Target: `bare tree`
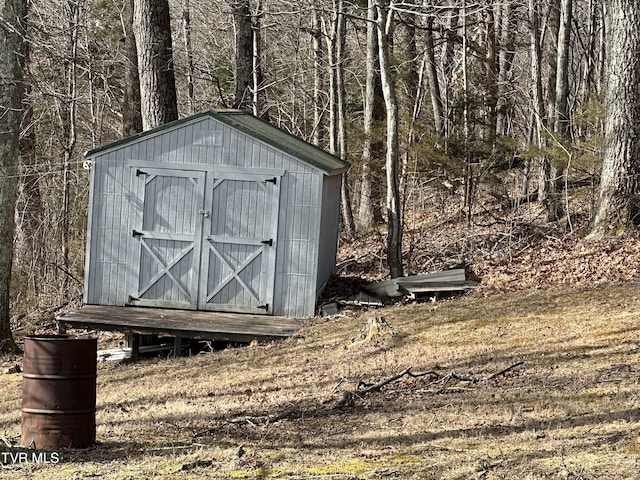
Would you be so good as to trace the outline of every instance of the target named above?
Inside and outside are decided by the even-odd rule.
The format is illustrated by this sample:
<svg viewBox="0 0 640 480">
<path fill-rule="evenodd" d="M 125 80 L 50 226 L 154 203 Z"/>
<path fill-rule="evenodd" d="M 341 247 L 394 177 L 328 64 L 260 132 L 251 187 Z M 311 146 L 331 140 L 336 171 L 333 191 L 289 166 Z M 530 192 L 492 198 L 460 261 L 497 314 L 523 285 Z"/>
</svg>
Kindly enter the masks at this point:
<svg viewBox="0 0 640 480">
<path fill-rule="evenodd" d="M 27 5 L 25 0 L 0 0 L 0 76 L 0 206 L 0 243 L 2 247 L 0 251 L 0 352 L 11 351 L 15 352 L 19 350 L 13 339 L 10 322 L 10 286 L 12 275 L 13 245 L 15 224 L 14 218 L 17 190 L 17 177 L 19 161 L 19 138 L 22 113 L 21 101 L 22 95 L 22 69 L 21 60 L 25 58 L 26 48 L 26 23 Z"/>
<path fill-rule="evenodd" d="M 345 6 L 343 0 L 338 0 L 337 7 L 336 40 L 335 44 L 336 48 L 335 58 L 336 64 L 336 79 L 337 127 L 338 153 L 339 157 L 346 160 L 348 155 L 347 134 L 347 116 L 346 93 L 344 76 L 346 56 L 345 50 L 346 46 L 346 17 Z M 355 225 L 349 189 L 348 174 L 346 171 L 342 176 L 341 197 L 341 203 L 343 226 L 345 233 L 348 238 L 355 238 Z"/>
<path fill-rule="evenodd" d="M 345 45 L 346 37 L 346 16 L 344 0 L 333 0 L 333 10 L 330 24 L 323 22 L 323 29 L 327 47 L 329 68 L 329 150 L 334 154 L 346 159 L 347 153 L 346 106 L 344 79 Z M 348 238 L 353 238 L 355 234 L 355 227 L 348 187 L 346 172 L 342 177 L 341 196 L 341 209 L 344 232 Z"/>
<path fill-rule="evenodd" d="M 556 102 L 554 116 L 554 132 L 561 136 L 566 136 L 569 132 L 569 72 L 569 57 L 571 49 L 571 26 L 573 19 L 573 0 L 561 0 L 561 7 L 560 26 L 558 34 L 558 42 L 556 88 Z"/>
<path fill-rule="evenodd" d="M 455 66 L 455 57 L 454 59 L 456 45 L 461 42 L 458 32 L 460 13 L 459 1 L 455 0 L 450 0 L 451 8 L 448 15 L 448 20 L 445 29 L 445 34 L 446 40 L 442 54 L 443 88 L 444 93 L 443 98 L 445 105 L 445 118 L 444 131 L 445 135 L 451 134 L 452 128 L 450 114 L 451 106 L 449 101 L 452 96 L 452 77 Z"/>
<path fill-rule="evenodd" d="M 426 16 L 425 35 L 425 63 L 426 77 L 428 82 L 433 113 L 434 121 L 434 130 L 437 135 L 444 135 L 444 119 L 443 106 L 435 56 L 435 50 L 433 30 L 433 15 Z"/>
<path fill-rule="evenodd" d="M 62 209 L 60 226 L 61 238 L 62 263 L 61 268 L 63 274 L 60 292 L 60 304 L 64 303 L 67 297 L 70 275 L 70 251 L 71 183 L 71 164 L 77 142 L 78 72 L 78 38 L 80 26 L 80 2 L 68 2 L 66 11 L 67 15 L 67 26 L 65 30 L 68 34 L 67 41 L 68 56 L 65 60 L 64 69 L 66 88 L 65 94 L 58 99 L 58 113 L 63 132 L 62 137 L 63 158 L 62 201 Z"/>
<path fill-rule="evenodd" d="M 384 120 L 383 102 L 379 71 L 378 38 L 376 20 L 376 11 L 373 0 L 369 0 L 367 14 L 367 34 L 364 109 L 363 125 L 364 135 L 360 184 L 360 197 L 358 215 L 358 221 L 360 228 L 365 229 L 372 228 L 381 217 L 380 206 L 380 193 L 379 186 L 375 180 L 376 172 L 373 164 L 375 158 L 381 156 L 383 146 L 378 136 L 374 134 L 374 130 L 378 123 Z"/>
<path fill-rule="evenodd" d="M 194 56 L 191 31 L 192 31 L 191 17 L 190 0 L 183 0 L 182 11 L 182 23 L 184 40 L 184 44 L 186 56 L 187 76 L 187 92 L 189 112 L 191 114 L 195 113 L 195 75 Z"/>
<path fill-rule="evenodd" d="M 314 0 L 312 6 L 312 22 L 311 29 L 313 56 L 314 85 L 313 90 L 313 127 L 312 140 L 315 146 L 323 147 L 324 135 L 324 115 L 325 109 L 323 103 L 323 82 L 324 84 L 323 64 L 324 58 L 322 44 L 322 35 L 320 11 L 319 0 Z"/>
<path fill-rule="evenodd" d="M 494 144 L 497 128 L 498 79 L 498 60 L 496 38 L 496 23 L 493 2 L 489 1 L 485 7 L 485 23 L 486 27 L 485 50 L 486 86 L 485 104 L 487 109 L 486 116 L 486 134 L 485 138 L 490 144 Z"/>
<path fill-rule="evenodd" d="M 509 121 L 510 101 L 506 101 L 506 94 L 505 90 L 509 84 L 510 76 L 514 62 L 516 44 L 515 40 L 517 28 L 517 24 L 514 24 L 515 8 L 511 1 L 504 1 L 502 6 L 500 26 L 500 32 L 497 85 L 498 89 L 497 122 L 497 133 L 500 135 L 507 135 L 509 128 Z"/>
<path fill-rule="evenodd" d="M 140 81 L 138 70 L 138 54 L 133 29 L 134 0 L 124 0 L 121 20 L 125 42 L 125 59 L 124 96 L 122 104 L 122 126 L 123 136 L 130 136 L 143 131 L 143 125 L 141 108 Z"/>
<path fill-rule="evenodd" d="M 235 34 L 235 99 L 233 105 L 234 108 L 243 109 L 248 109 L 252 103 L 251 89 L 253 81 L 252 77 L 253 65 L 252 17 L 251 12 L 250 0 L 234 0 L 231 4 L 233 14 Z"/>
<path fill-rule="evenodd" d="M 151 129 L 177 119 L 178 115 L 172 44 L 170 14 L 168 0 L 135 0 L 134 5 L 134 33 L 137 47 L 143 124 L 145 130 Z"/>
<path fill-rule="evenodd" d="M 28 40 L 25 44 L 25 51 L 23 73 L 25 80 L 22 104 L 23 112 L 19 145 L 20 149 L 21 171 L 19 182 L 19 191 L 16 217 L 18 221 L 17 226 L 16 242 L 17 254 L 14 250 L 14 269 L 16 263 L 21 261 L 28 271 L 28 279 L 27 283 L 33 292 L 34 301 L 39 305 L 39 298 L 42 288 L 40 284 L 44 269 L 43 263 L 43 249 L 45 234 L 43 227 L 43 206 L 40 183 L 40 176 L 37 170 L 37 145 L 35 129 L 34 102 L 31 96 L 32 86 L 29 82 L 30 55 L 31 47 Z"/>
<path fill-rule="evenodd" d="M 599 199 L 588 239 L 597 239 L 621 234 L 640 221 L 640 91 L 638 87 L 640 80 L 640 63 L 628 60 L 640 57 L 640 4 L 632 0 L 613 0 L 608 3 L 606 19 L 606 36 L 607 64 L 605 112 L 605 140 Z"/>
<path fill-rule="evenodd" d="M 402 225 L 400 195 L 398 176 L 399 148 L 398 127 L 398 106 L 395 89 L 394 80 L 391 69 L 389 40 L 393 27 L 393 0 L 374 0 L 377 14 L 376 20 L 378 35 L 378 47 L 380 66 L 381 83 L 385 103 L 387 128 L 386 141 L 386 158 L 385 162 L 387 186 L 387 198 L 386 203 L 388 228 L 387 235 L 387 260 L 390 272 L 391 278 L 403 277 L 402 242 Z"/>
</svg>

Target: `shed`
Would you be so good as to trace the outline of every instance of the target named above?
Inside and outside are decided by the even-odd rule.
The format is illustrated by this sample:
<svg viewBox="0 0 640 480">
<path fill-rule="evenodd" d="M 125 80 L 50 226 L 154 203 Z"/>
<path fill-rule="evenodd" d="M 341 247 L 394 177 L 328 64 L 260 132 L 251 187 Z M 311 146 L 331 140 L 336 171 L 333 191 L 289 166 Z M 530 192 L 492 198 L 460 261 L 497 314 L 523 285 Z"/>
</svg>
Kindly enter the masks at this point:
<svg viewBox="0 0 640 480">
<path fill-rule="evenodd" d="M 209 110 L 86 152 L 86 158 L 92 168 L 86 253 L 84 301 L 87 305 L 151 307 L 302 317 L 314 316 L 317 296 L 335 268 L 338 230 L 341 174 L 349 168 L 346 162 L 248 113 L 235 110 L 215 111 Z"/>
</svg>

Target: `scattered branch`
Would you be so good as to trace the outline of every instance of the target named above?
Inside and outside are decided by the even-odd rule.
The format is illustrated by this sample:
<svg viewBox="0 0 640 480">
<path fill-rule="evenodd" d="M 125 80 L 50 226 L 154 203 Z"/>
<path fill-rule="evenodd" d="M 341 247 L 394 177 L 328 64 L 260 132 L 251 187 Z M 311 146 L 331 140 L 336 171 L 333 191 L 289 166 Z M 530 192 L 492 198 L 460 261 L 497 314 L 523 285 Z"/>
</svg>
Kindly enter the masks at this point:
<svg viewBox="0 0 640 480">
<path fill-rule="evenodd" d="M 405 377 L 418 378 L 429 376 L 436 378 L 426 386 L 441 384 L 440 388 L 431 392 L 437 394 L 444 392 L 452 381 L 465 382 L 472 384 L 494 379 L 525 363 L 523 361 L 519 361 L 487 377 L 479 379 L 462 376 L 453 371 L 443 376 L 435 371 L 428 371 L 417 373 L 411 371 L 412 367 L 408 367 L 395 374 L 376 383 L 369 384 L 360 379 L 356 383 L 355 389 L 342 391 L 335 405 L 336 408 L 343 408 L 356 398 L 361 399 L 370 394 L 379 391 L 384 387 Z M 217 431 L 224 425 L 238 425 L 247 424 L 253 426 L 269 424 L 285 419 L 300 418 L 307 413 L 299 408 L 290 408 L 279 412 L 267 415 L 251 416 L 239 416 L 223 422 L 218 426 L 197 432 L 192 437 L 196 438 L 211 435 Z M 340 386 L 349 380 L 343 377 L 332 389 L 332 394 L 335 394 Z M 317 413 L 318 409 L 313 411 Z"/>
<path fill-rule="evenodd" d="M 0 441 L 6 445 L 7 447 L 12 448 L 14 445 L 12 441 L 11 440 L 12 438 L 16 438 L 18 437 L 13 437 L 1 436 L 0 439 Z"/>
<path fill-rule="evenodd" d="M 177 468 L 176 472 L 192 470 L 193 469 L 201 467 L 209 467 L 213 464 L 213 460 L 197 460 L 197 461 L 186 463 Z"/>
<path fill-rule="evenodd" d="M 268 415 L 254 416 L 242 416 L 233 418 L 221 423 L 228 425 L 248 424 L 253 426 L 273 423 L 288 418 L 299 418 L 303 413 L 300 409 L 292 408 L 283 411 Z M 193 438 L 197 438 L 210 435 L 214 433 L 220 429 L 221 425 L 197 432 L 193 436 Z"/>
<path fill-rule="evenodd" d="M 523 364 L 523 361 L 519 361 L 485 378 L 478 379 L 462 376 L 453 371 L 443 376 L 434 371 L 430 371 L 419 373 L 415 373 L 411 372 L 411 366 L 398 373 L 375 384 L 366 384 L 360 380 L 357 385 L 355 390 L 346 390 L 342 392 L 336 404 L 340 409 L 356 397 L 361 398 L 369 394 L 379 390 L 383 387 L 406 376 L 417 378 L 427 376 L 434 376 L 437 378 L 426 386 L 431 386 L 437 384 L 443 385 L 432 393 L 438 394 L 444 392 L 447 388 L 451 381 L 466 382 L 471 384 L 494 379 L 502 375 Z M 343 378 L 333 389 L 334 393 L 340 384 L 345 383 Z"/>
<path fill-rule="evenodd" d="M 429 375 L 437 375 L 437 372 L 432 372 L 414 373 L 410 371 L 412 367 L 408 367 L 397 374 L 392 376 L 377 383 L 369 385 L 361 381 L 359 381 L 355 390 L 349 390 L 343 391 L 337 402 L 336 406 L 340 408 L 347 404 L 352 399 L 356 396 L 361 398 L 371 393 L 379 390 L 383 387 L 391 383 L 400 379 L 405 376 L 409 376 L 413 378 L 417 378 Z M 363 386 L 364 384 L 364 388 L 360 388 Z"/>
<path fill-rule="evenodd" d="M 519 361 L 485 378 L 484 380 L 491 380 L 506 373 L 515 368 L 519 366 L 524 364 L 524 361 Z"/>
</svg>

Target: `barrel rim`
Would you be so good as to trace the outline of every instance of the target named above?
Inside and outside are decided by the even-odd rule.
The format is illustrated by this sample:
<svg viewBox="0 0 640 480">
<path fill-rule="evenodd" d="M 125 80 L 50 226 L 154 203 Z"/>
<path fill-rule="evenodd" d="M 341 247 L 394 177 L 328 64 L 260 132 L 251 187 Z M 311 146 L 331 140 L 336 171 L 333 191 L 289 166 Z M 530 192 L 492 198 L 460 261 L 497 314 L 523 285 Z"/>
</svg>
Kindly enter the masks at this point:
<svg viewBox="0 0 640 480">
<path fill-rule="evenodd" d="M 97 341 L 97 336 L 75 336 L 67 334 L 40 334 L 34 335 L 25 336 L 23 340 L 46 341 L 60 341 L 67 340 L 80 341 L 84 340 L 91 341 Z"/>
</svg>

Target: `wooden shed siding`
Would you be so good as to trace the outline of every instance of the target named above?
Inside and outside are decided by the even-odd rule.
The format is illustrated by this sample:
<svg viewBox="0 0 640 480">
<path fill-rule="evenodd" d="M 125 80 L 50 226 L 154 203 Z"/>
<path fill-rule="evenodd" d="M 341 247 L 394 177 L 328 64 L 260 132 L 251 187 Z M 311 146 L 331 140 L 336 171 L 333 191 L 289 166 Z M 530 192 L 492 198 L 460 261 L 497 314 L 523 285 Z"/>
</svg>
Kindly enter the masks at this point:
<svg viewBox="0 0 640 480">
<path fill-rule="evenodd" d="M 292 157 L 287 154 L 211 118 L 202 118 L 170 130 L 162 131 L 99 153 L 94 158 L 92 203 L 87 262 L 87 285 L 85 289 L 85 302 L 90 304 L 125 305 L 134 282 L 134 266 L 126 264 L 133 244 L 130 219 L 131 185 L 131 163 L 152 162 L 160 168 L 183 164 L 186 169 L 196 169 L 199 164 L 211 174 L 211 167 L 233 167 L 250 169 L 275 169 L 284 171 L 280 186 L 279 231 L 276 247 L 276 257 L 273 313 L 277 315 L 298 316 L 309 316 L 314 314 L 316 290 L 334 269 L 336 216 L 339 199 L 339 176 L 325 176 L 315 168 Z M 199 132 L 221 132 L 222 144 L 218 146 L 202 146 L 194 144 L 194 136 Z M 250 202 L 243 202 L 239 214 L 246 215 L 252 207 Z M 166 204 L 167 209 L 177 211 L 176 205 Z M 247 274 L 250 278 L 257 273 L 250 269 Z M 155 287 L 160 291 L 166 286 L 160 284 Z M 167 250 L 178 246 L 164 245 Z M 177 199 L 165 199 L 170 203 Z M 230 290 L 226 295 L 234 296 Z"/>
<path fill-rule="evenodd" d="M 275 304 L 279 309 L 283 309 L 283 315 L 292 316 L 310 316 L 314 314 L 316 272 L 318 257 L 318 232 L 320 228 L 320 218 L 321 176 L 311 171 L 289 172 L 283 179 L 279 224 L 282 233 L 279 244 L 276 271 L 276 292 L 281 292 L 280 300 L 282 305 Z"/>
<path fill-rule="evenodd" d="M 321 288 L 326 282 L 335 269 L 335 260 L 337 252 L 337 239 L 335 234 L 338 230 L 338 226 L 340 215 L 340 198 L 341 176 L 335 175 L 336 176 L 324 177 L 323 186 L 320 227 L 319 238 L 319 249 L 317 273 L 317 280 L 318 288 Z"/>
<path fill-rule="evenodd" d="M 89 236 L 88 277 L 85 300 L 88 303 L 97 303 L 109 305 L 122 305 L 126 296 L 128 268 L 127 262 L 129 209 L 128 204 L 128 177 L 125 181 L 126 173 L 118 160 L 119 152 L 114 152 L 103 162 L 96 164 L 93 172 L 94 178 L 92 196 L 91 231 Z"/>
</svg>

